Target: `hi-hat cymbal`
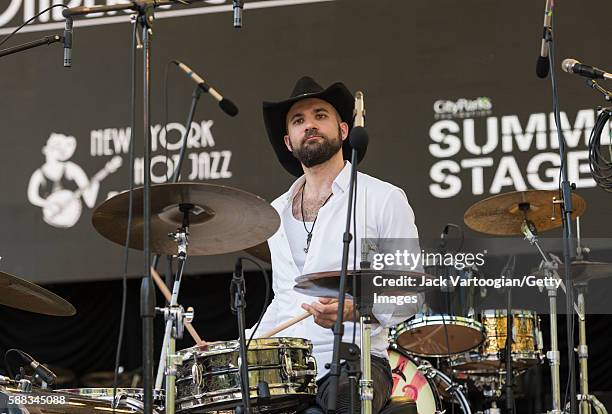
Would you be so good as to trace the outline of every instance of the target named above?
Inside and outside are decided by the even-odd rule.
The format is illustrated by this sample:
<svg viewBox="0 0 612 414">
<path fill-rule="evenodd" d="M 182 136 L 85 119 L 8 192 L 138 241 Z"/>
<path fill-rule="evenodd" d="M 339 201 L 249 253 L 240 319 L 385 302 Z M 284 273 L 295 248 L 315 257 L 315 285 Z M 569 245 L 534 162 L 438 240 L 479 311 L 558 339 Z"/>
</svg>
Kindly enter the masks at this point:
<svg viewBox="0 0 612 414">
<path fill-rule="evenodd" d="M 522 235 L 521 226 L 524 220 L 528 219 L 535 224 L 537 230 L 541 232 L 562 226 L 562 211 L 561 204 L 552 203 L 559 198 L 558 191 L 539 190 L 527 190 L 502 194 L 490 197 L 473 204 L 464 214 L 464 221 L 467 226 L 476 231 L 493 235 Z M 572 192 L 572 202 L 573 208 L 572 219 L 582 215 L 586 208 L 586 200 Z"/>
<path fill-rule="evenodd" d="M 152 252 L 160 254 L 177 254 L 177 243 L 167 236 L 182 226 L 183 218 L 180 206 L 192 205 L 189 215 L 189 236 L 188 255 L 212 255 L 234 252 L 250 248 L 264 242 L 275 233 L 280 224 L 280 217 L 274 208 L 263 199 L 248 192 L 225 186 L 200 183 L 172 183 L 151 186 L 151 225 L 150 236 Z M 92 221 L 95 228 L 101 235 L 118 244 L 125 245 L 129 206 L 129 190 L 105 201 L 94 210 Z M 143 187 L 133 189 L 132 228 L 129 247 L 143 251 Z"/>
<path fill-rule="evenodd" d="M 355 297 L 353 290 L 353 278 L 357 278 L 357 283 L 364 282 L 357 288 L 362 290 L 361 294 L 369 295 L 375 292 L 378 294 L 384 293 L 390 295 L 397 295 L 411 293 L 417 293 L 432 289 L 435 286 L 426 284 L 426 282 L 438 278 L 428 274 L 414 271 L 388 270 L 377 271 L 373 269 L 347 270 L 346 293 Z M 340 271 L 330 271 L 309 274 L 298 276 L 295 280 L 294 290 L 303 294 L 316 297 L 328 297 L 337 298 L 339 293 Z M 412 286 L 401 285 L 392 285 L 388 283 L 384 286 L 379 287 L 373 284 L 373 278 L 377 276 L 382 276 L 381 283 L 385 280 L 394 279 L 400 281 L 404 281 L 412 277 L 414 283 Z"/>
<path fill-rule="evenodd" d="M 67 301 L 57 295 L 38 285 L 15 276 L 0 271 L 0 289 L 3 293 L 0 297 L 0 304 L 13 308 L 41 314 L 56 316 L 71 316 L 76 314 L 76 309 Z"/>
</svg>

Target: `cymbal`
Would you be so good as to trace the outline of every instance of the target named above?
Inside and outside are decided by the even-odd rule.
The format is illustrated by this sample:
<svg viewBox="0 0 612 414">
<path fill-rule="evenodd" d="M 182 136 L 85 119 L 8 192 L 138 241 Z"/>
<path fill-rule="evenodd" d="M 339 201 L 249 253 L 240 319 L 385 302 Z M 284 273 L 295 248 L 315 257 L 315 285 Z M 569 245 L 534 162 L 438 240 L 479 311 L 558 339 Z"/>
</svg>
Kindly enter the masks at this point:
<svg viewBox="0 0 612 414">
<path fill-rule="evenodd" d="M 433 288 L 433 286 L 422 286 L 422 279 L 429 280 L 437 279 L 436 277 L 422 272 L 394 270 L 386 270 L 378 271 L 371 269 L 347 270 L 346 293 L 355 297 L 353 290 L 353 278 L 357 277 L 357 281 L 366 281 L 365 289 L 368 293 L 385 293 L 391 295 L 397 295 L 422 292 Z M 309 274 L 298 276 L 295 280 L 294 290 L 303 294 L 316 297 L 338 297 L 340 277 L 340 271 L 329 271 Z M 415 286 L 388 286 L 382 287 L 374 286 L 371 282 L 374 277 L 380 275 L 385 279 L 400 279 L 404 276 L 415 279 Z M 363 291 L 364 286 L 360 287 Z"/>
<path fill-rule="evenodd" d="M 234 252 L 250 248 L 264 242 L 275 233 L 280 224 L 280 217 L 274 208 L 260 197 L 232 187 L 200 183 L 171 183 L 151 186 L 151 225 L 150 236 L 152 252 L 160 254 L 177 254 L 177 243 L 167 236 L 182 226 L 183 214 L 179 209 L 179 205 L 192 205 L 189 215 L 188 255 L 212 255 Z M 121 245 L 125 245 L 129 205 L 129 190 L 107 200 L 95 209 L 92 218 L 93 226 L 104 237 Z M 133 189 L 133 208 L 132 229 L 129 247 L 143 251 L 143 187 Z"/>
<path fill-rule="evenodd" d="M 537 230 L 541 232 L 562 226 L 562 213 L 561 204 L 553 204 L 553 200 L 559 199 L 558 191 L 538 190 L 527 190 L 501 194 L 484 199 L 470 206 L 464 215 L 464 221 L 467 226 L 476 231 L 493 235 L 522 235 L 521 226 L 525 218 L 535 224 Z M 586 200 L 572 192 L 572 202 L 573 208 L 572 219 L 582 215 L 586 208 Z"/>
<path fill-rule="evenodd" d="M 245 251 L 260 260 L 266 263 L 271 264 L 271 254 L 268 243 L 265 242 L 250 248 L 245 249 Z"/>
<path fill-rule="evenodd" d="M 15 276 L 0 271 L 0 289 L 3 293 L 0 297 L 0 304 L 13 308 L 41 314 L 56 316 L 71 316 L 76 314 L 76 310 L 72 304 L 57 295 L 38 285 Z"/>
<path fill-rule="evenodd" d="M 612 263 L 587 261 L 581 260 L 583 261 L 575 261 L 571 262 L 571 272 L 573 283 L 585 283 L 594 280 L 608 278 L 612 278 Z M 561 278 L 565 279 L 565 265 L 559 264 L 557 272 Z M 538 276 L 544 276 L 544 272 L 540 270 L 533 273 Z"/>
</svg>

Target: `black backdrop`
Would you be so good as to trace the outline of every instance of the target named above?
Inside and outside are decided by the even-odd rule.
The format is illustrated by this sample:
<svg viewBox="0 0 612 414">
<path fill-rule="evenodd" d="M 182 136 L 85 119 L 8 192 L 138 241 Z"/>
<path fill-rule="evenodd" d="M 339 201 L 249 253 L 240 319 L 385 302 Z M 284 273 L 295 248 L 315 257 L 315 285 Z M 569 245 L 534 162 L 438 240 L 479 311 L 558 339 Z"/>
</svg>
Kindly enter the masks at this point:
<svg viewBox="0 0 612 414">
<path fill-rule="evenodd" d="M 243 30 L 232 29 L 230 1 L 210 1 L 185 10 L 210 13 L 175 17 L 159 12 L 153 43 L 153 121 L 157 146 L 154 175 L 163 181 L 164 169 L 159 125 L 164 124 L 162 87 L 165 64 L 173 58 L 185 61 L 241 107 L 238 118 L 227 118 L 207 96 L 202 99 L 195 118 L 194 138 L 201 147 L 190 150 L 201 166 L 195 175 L 189 159 L 184 174 L 194 180 L 234 186 L 272 200 L 288 186 L 292 178 L 279 166 L 266 139 L 261 117 L 261 101 L 286 98 L 298 76 L 309 73 L 325 85 L 341 79 L 353 90 L 362 89 L 365 95 L 371 144 L 362 169 L 405 188 L 415 212 L 421 236 L 436 236 L 445 222 L 461 222 L 464 211 L 474 202 L 491 194 L 525 188 L 555 188 L 556 137 L 549 115 L 551 108 L 550 81 L 535 78 L 534 63 L 539 51 L 543 5 L 533 1 L 407 2 L 354 0 L 322 1 L 247 1 Z M 3 220 L 4 241 L 1 245 L 2 269 L 38 281 L 94 280 L 117 277 L 121 268 L 121 249 L 97 235 L 91 224 L 91 209 L 86 206 L 74 227 L 56 228 L 43 222 L 40 208 L 29 203 L 26 192 L 31 175 L 46 162 L 41 150 L 52 132 L 75 137 L 77 145 L 71 160 L 90 178 L 120 149 L 129 123 L 129 53 L 131 27 L 126 21 L 101 24 L 120 15 L 86 19 L 87 26 L 75 26 L 73 68 L 62 68 L 62 46 L 54 45 L 3 58 L 0 83 L 4 150 L 0 156 Z M 570 142 L 570 173 L 589 205 L 582 224 L 586 237 L 607 237 L 610 225 L 609 195 L 594 187 L 584 156 L 595 107 L 602 101 L 577 78 L 559 72 L 561 103 Z M 558 3 L 556 39 L 559 59 L 569 56 L 604 67 L 610 63 L 604 30 L 609 3 L 598 1 Z M 184 123 L 193 85 L 173 67 L 169 79 L 169 142 L 176 144 L 179 136 L 176 123 Z M 127 155 L 119 151 L 124 165 L 102 182 L 95 204 L 100 204 L 109 193 L 127 188 Z M 230 271 L 233 261 L 228 255 L 191 260 L 188 273 Z M 31 28 L 59 27 L 15 36 L 14 43 L 61 31 L 62 21 L 36 22 Z M 6 32 L 21 22 L 27 5 L 41 6 L 34 0 L 14 0 L 8 3 L 22 6 L 2 29 Z M 132 260 L 131 274 L 141 271 L 140 260 Z M 135 142 L 139 151 L 142 146 L 140 121 Z M 9 17 L 9 6 L 0 6 L 0 16 Z"/>
<path fill-rule="evenodd" d="M 554 158 L 528 166 L 541 153 L 556 153 L 554 129 L 550 120 L 551 103 L 550 82 L 536 79 L 533 66 L 539 49 L 544 1 L 453 1 L 399 2 L 390 0 L 282 1 L 247 1 L 242 31 L 231 28 L 230 2 L 221 0 L 191 7 L 207 13 L 161 18 L 156 22 L 153 55 L 153 124 L 164 123 L 162 85 L 165 63 L 173 58 L 185 61 L 240 106 L 240 115 L 234 119 L 227 118 L 204 96 L 196 115 L 200 148 L 190 149 L 204 164 L 215 157 L 229 161 L 227 168 L 204 169 L 195 180 L 240 187 L 272 201 L 293 179 L 276 163 L 261 122 L 261 100 L 285 98 L 298 77 L 308 73 L 325 85 L 340 79 L 351 89 L 365 91 L 371 144 L 362 169 L 405 188 L 415 212 L 421 235 L 435 236 L 446 222 L 460 222 L 467 207 L 487 195 L 522 188 L 547 188 L 555 178 Z M 92 177 L 115 153 L 115 146 L 129 124 L 129 52 L 131 26 L 124 21 L 108 23 L 101 17 L 76 26 L 72 69 L 61 68 L 61 46 L 54 45 L 1 59 L 0 91 L 3 150 L 0 154 L 0 206 L 2 214 L 1 270 L 38 282 L 76 282 L 49 286 L 75 304 L 79 314 L 73 318 L 49 318 L 3 309 L 1 347 L 19 346 L 48 361 L 82 372 L 111 369 L 118 322 L 122 249 L 97 235 L 91 224 L 91 208 L 85 207 L 77 225 L 63 230 L 43 222 L 40 208 L 29 203 L 26 192 L 32 173 L 46 161 L 41 150 L 52 132 L 76 137 L 77 149 L 71 160 Z M 605 28 L 612 8 L 608 1 L 588 0 L 577 2 L 557 2 L 557 57 L 571 57 L 606 68 L 612 66 Z M 189 260 L 188 274 L 200 275 L 186 281 L 184 304 L 197 303 L 196 325 L 211 339 L 235 338 L 235 327 L 229 321 L 225 294 L 205 299 L 199 292 L 227 288 L 232 255 Z M 575 142 L 570 151 L 583 153 L 599 98 L 577 78 L 559 72 L 561 106 L 568 119 L 567 132 Z M 594 187 L 582 162 L 580 174 L 575 163 L 569 171 L 579 182 L 579 193 L 589 202 L 582 229 L 588 237 L 606 237 L 610 231 L 610 195 Z M 592 316 L 589 323 L 592 390 L 610 390 L 607 329 L 609 317 Z M 140 328 L 137 315 L 137 281 L 131 281 L 124 366 L 135 369 L 140 363 Z M 172 68 L 169 84 L 169 122 L 184 122 L 193 85 Z M 22 22 L 28 4 L 38 8 L 42 2 L 13 0 L 0 6 L 0 17 L 16 6 L 15 16 L 0 27 L 4 34 Z M 127 188 L 126 154 L 121 154 L 125 164 L 103 182 L 95 204 L 102 202 L 109 192 Z M 24 42 L 62 30 L 59 19 L 52 28 L 37 20 L 32 28 L 41 30 L 17 35 L 13 42 Z M 260 282 L 249 282 L 250 321 L 263 294 Z M 139 254 L 132 254 L 131 276 L 137 276 L 142 266 Z M 536 185 L 527 178 L 529 173 L 549 182 Z M 136 148 L 142 148 L 141 128 L 137 122 Z M 170 126 L 169 141 L 176 142 L 178 133 Z M 483 165 L 481 185 L 476 165 Z M 526 140 L 524 150 L 517 145 L 517 139 Z M 162 177 L 164 170 L 158 164 L 155 174 Z M 154 155 L 165 154 L 160 145 Z"/>
</svg>

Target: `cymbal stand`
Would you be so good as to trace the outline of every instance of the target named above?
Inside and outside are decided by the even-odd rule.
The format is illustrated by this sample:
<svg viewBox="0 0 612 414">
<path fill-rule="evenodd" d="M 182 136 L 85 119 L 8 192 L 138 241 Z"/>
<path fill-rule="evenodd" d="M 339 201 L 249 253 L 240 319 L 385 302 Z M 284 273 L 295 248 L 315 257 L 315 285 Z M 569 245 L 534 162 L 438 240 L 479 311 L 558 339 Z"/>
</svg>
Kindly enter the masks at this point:
<svg viewBox="0 0 612 414">
<path fill-rule="evenodd" d="M 557 288 L 548 284 L 547 288 L 549 300 L 550 320 L 550 329 L 551 347 L 546 356 L 549 362 L 551 373 L 552 410 L 547 412 L 551 414 L 562 414 L 561 404 L 560 367 L 560 353 L 558 347 L 557 307 Z M 529 220 L 525 218 L 521 229 L 529 243 L 536 246 L 543 259 L 543 263 L 539 266 L 544 270 L 545 277 L 555 277 L 557 264 L 552 262 L 540 247 L 537 237 L 537 231 L 535 225 Z"/>
<path fill-rule="evenodd" d="M 579 382 L 580 394 L 577 395 L 580 414 L 591 414 L 591 406 L 597 414 L 607 414 L 607 410 L 598 400 L 595 396 L 589 394 L 588 383 L 588 349 L 586 339 L 586 303 L 585 299 L 587 287 L 587 281 L 573 283 L 577 293 L 577 300 L 578 308 L 577 312 L 579 327 L 579 341 L 576 350 L 579 363 Z M 588 248 L 583 249 L 581 245 L 580 224 L 580 218 L 577 216 L 577 260 L 584 260 L 583 252 L 589 252 Z"/>
<path fill-rule="evenodd" d="M 178 305 L 178 298 L 182 276 L 187 256 L 188 239 L 189 231 L 189 212 L 195 207 L 191 204 L 180 204 L 179 209 L 183 214 L 183 220 L 182 227 L 178 229 L 175 233 L 170 233 L 169 237 L 176 241 L 178 246 L 178 251 L 177 258 L 178 266 L 175 278 L 170 302 L 166 308 L 157 308 L 157 311 L 164 314 L 166 322 L 164 337 L 155 386 L 156 389 L 161 389 L 162 385 L 162 381 L 165 373 L 166 383 L 165 404 L 166 414 L 174 414 L 175 410 L 175 402 L 176 390 L 175 386 L 176 374 L 176 365 L 180 357 L 175 354 L 175 349 L 176 339 L 181 339 L 184 331 L 184 320 L 191 322 L 193 318 L 193 311 L 189 310 L 185 312 L 182 306 Z"/>
</svg>

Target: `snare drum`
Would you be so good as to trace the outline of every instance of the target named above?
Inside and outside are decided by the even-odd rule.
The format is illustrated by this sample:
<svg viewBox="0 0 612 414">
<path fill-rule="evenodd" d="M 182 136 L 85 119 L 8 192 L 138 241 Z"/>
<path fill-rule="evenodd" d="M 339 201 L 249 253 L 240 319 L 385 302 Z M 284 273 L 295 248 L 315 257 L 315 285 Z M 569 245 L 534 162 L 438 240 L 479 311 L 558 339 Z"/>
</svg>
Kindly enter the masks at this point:
<svg viewBox="0 0 612 414">
<path fill-rule="evenodd" d="M 300 407 L 312 404 L 316 393 L 316 362 L 312 354 L 312 345 L 310 341 L 298 338 L 280 337 L 252 340 L 247 353 L 249 377 L 249 391 L 252 404 L 257 407 L 257 412 L 275 412 L 296 410 Z M 202 347 L 193 347 L 179 352 L 183 361 L 177 369 L 176 389 L 176 412 L 202 412 L 222 410 L 230 410 L 240 404 L 242 397 L 240 386 L 239 355 L 239 341 L 228 341 L 208 344 Z M 258 395 L 258 386 L 266 382 L 270 397 L 266 400 Z"/>
<path fill-rule="evenodd" d="M 502 360 L 501 355 L 505 350 L 506 342 L 507 323 L 506 310 L 484 310 L 481 315 L 481 321 L 485 331 L 486 339 L 477 351 L 467 353 L 453 357 L 450 365 L 457 370 L 476 374 L 499 373 L 504 371 L 505 364 Z M 535 312 L 527 310 L 512 310 L 512 333 L 513 337 L 512 350 L 512 360 L 513 368 L 518 371 L 523 371 L 542 362 L 542 340 L 540 328 L 540 319 Z"/>
</svg>

